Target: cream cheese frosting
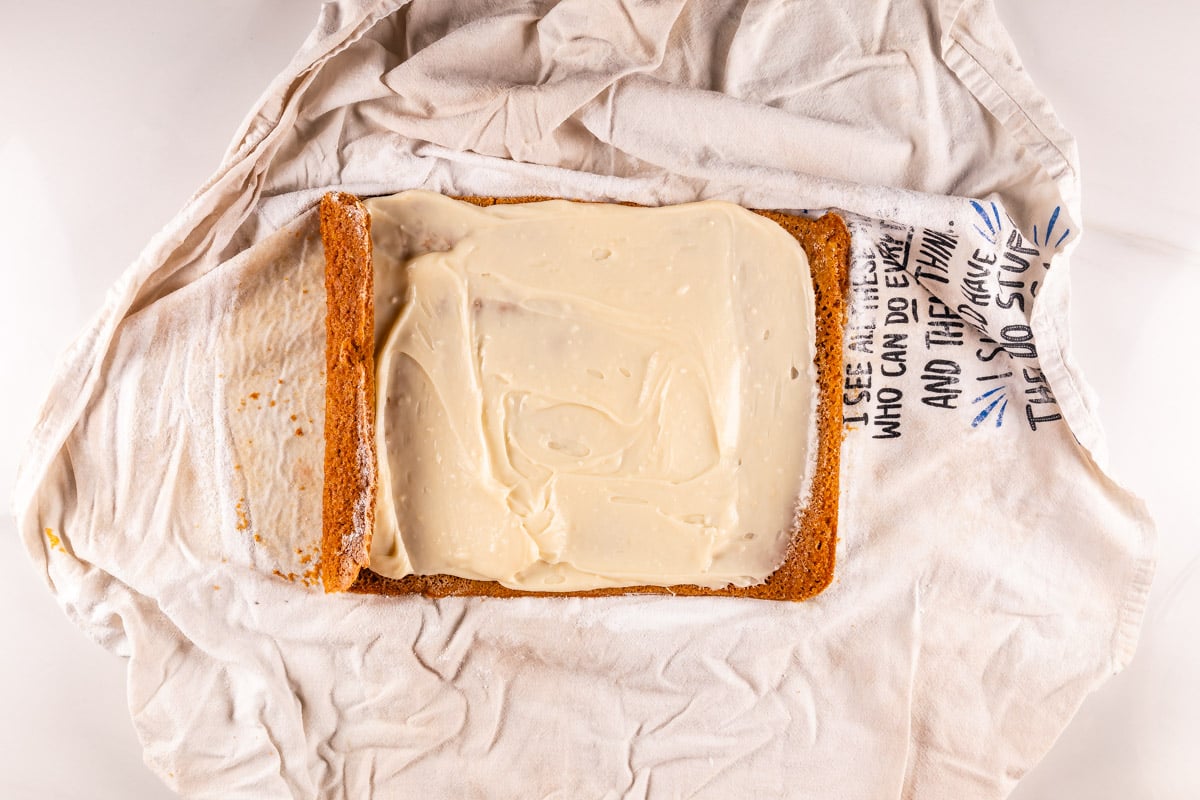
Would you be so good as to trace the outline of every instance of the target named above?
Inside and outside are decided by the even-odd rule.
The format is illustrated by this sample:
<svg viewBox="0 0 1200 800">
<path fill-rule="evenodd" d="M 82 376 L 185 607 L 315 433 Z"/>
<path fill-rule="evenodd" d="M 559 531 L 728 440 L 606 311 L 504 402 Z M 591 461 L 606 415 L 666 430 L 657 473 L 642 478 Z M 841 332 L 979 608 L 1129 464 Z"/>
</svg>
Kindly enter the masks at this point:
<svg viewBox="0 0 1200 800">
<path fill-rule="evenodd" d="M 574 591 L 637 585 L 747 586 L 762 582 L 785 558 L 798 506 L 806 497 L 815 455 L 814 301 L 807 257 L 797 241 L 777 224 L 735 205 L 714 200 L 655 209 L 552 201 L 482 208 L 427 192 L 413 191 L 371 201 L 376 277 L 376 359 L 379 490 L 370 567 L 381 575 L 446 574 L 531 591 Z"/>
</svg>

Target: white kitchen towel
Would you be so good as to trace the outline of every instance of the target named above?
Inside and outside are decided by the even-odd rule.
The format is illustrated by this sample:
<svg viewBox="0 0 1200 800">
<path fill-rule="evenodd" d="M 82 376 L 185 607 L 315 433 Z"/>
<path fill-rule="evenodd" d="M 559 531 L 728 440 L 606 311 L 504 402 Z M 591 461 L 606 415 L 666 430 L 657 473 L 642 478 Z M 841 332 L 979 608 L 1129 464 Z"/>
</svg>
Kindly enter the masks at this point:
<svg viewBox="0 0 1200 800">
<path fill-rule="evenodd" d="M 558 2 L 346 0 L 325 4 L 316 30 L 247 118 L 220 168 L 113 288 L 97 321 L 66 355 L 28 450 L 14 502 L 25 544 L 67 613 L 91 636 L 129 660 L 129 707 L 150 767 L 188 798 L 605 797 L 1001 798 L 1045 751 L 1088 693 L 1131 658 L 1152 573 L 1153 527 L 1142 504 L 1108 478 L 1088 390 L 1069 357 L 1068 258 L 1081 233 L 1076 147 L 1024 73 L 989 1 L 913 0 L 898 3 L 582 0 Z M 313 570 L 320 528 L 323 296 L 313 205 L 331 187 L 371 196 L 415 187 L 466 195 L 547 195 L 664 204 L 711 198 L 800 213 L 839 208 L 854 234 L 837 577 L 827 592 L 803 604 L 708 598 L 441 600 L 322 595 Z"/>
</svg>

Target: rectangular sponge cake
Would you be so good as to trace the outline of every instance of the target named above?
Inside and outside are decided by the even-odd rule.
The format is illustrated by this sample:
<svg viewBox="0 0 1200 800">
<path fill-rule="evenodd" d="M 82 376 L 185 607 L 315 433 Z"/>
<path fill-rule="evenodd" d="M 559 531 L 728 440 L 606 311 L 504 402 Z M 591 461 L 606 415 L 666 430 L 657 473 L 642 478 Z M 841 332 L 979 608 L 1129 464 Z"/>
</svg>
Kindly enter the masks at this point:
<svg viewBox="0 0 1200 800">
<path fill-rule="evenodd" d="M 841 436 L 840 390 L 850 237 L 843 221 L 831 212 L 816 220 L 770 211 L 756 211 L 791 235 L 805 252 L 812 281 L 814 307 L 815 445 L 808 450 L 814 462 L 804 501 L 798 505 L 781 563 L 767 578 L 749 585 L 712 588 L 688 584 L 602 587 L 578 591 L 536 591 L 447 574 L 410 574 L 395 579 L 370 570 L 378 491 L 384 491 L 377 448 L 376 387 L 375 294 L 370 212 L 356 197 L 342 193 L 326 194 L 320 205 L 320 226 L 326 254 L 326 397 L 322 551 L 320 569 L 325 590 L 395 595 L 519 597 L 523 596 L 597 596 L 656 593 L 684 596 L 731 596 L 800 601 L 821 592 L 832 581 L 836 546 Z M 540 202 L 548 198 L 466 198 L 457 199 L 478 206 Z M 787 448 L 787 441 L 771 444 Z"/>
</svg>

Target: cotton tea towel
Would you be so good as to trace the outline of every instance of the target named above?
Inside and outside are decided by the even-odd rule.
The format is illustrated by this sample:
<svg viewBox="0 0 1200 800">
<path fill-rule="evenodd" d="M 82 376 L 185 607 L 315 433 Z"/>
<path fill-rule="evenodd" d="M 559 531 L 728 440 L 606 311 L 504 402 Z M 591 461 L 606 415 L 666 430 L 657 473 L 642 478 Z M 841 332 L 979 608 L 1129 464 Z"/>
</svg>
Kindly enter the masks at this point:
<svg viewBox="0 0 1200 800">
<path fill-rule="evenodd" d="M 325 4 L 316 30 L 247 118 L 219 169 L 114 286 L 95 325 L 67 352 L 30 445 L 14 501 L 25 544 L 66 612 L 95 640 L 129 659 L 129 707 L 149 765 L 185 797 L 604 797 L 1001 798 L 1045 751 L 1089 691 L 1131 658 L 1151 577 L 1153 530 L 1143 505 L 1109 479 L 1088 389 L 1069 358 L 1068 259 L 1081 233 L 1076 147 L 1024 73 L 990 3 L 978 0 L 853 3 L 579 1 L 450 3 L 347 0 Z M 312 569 L 320 533 L 323 295 L 313 205 L 329 188 L 376 196 L 418 186 L 451 194 L 558 196 L 660 205 L 709 198 L 802 213 L 839 208 L 854 237 L 843 403 L 846 418 L 837 577 L 827 592 L 803 604 L 700 598 L 441 600 L 322 595 Z"/>
</svg>

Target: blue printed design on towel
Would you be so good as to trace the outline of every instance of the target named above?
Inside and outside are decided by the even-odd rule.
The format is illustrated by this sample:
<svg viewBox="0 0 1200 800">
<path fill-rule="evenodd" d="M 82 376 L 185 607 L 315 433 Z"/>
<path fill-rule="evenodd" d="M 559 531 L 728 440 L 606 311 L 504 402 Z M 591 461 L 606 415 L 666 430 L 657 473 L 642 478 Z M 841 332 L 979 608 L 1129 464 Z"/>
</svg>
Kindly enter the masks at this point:
<svg viewBox="0 0 1200 800">
<path fill-rule="evenodd" d="M 990 243 L 996 246 L 1002 239 L 1004 226 L 998 206 L 995 202 L 988 202 L 987 206 L 976 200 L 969 200 L 970 205 L 981 221 L 973 226 L 976 232 Z M 1061 206 L 1055 206 L 1040 234 L 1038 225 L 1033 225 L 1032 241 L 1040 247 L 1052 247 L 1056 250 L 1061 247 L 1072 232 L 1071 228 L 1061 229 L 1056 237 L 1054 236 L 1061 212 Z"/>
<path fill-rule="evenodd" d="M 1061 210 L 1061 206 L 1056 206 L 1050 216 L 1044 231 L 1044 235 L 1039 238 L 1038 229 L 1037 225 L 1033 225 L 1033 239 L 1034 243 L 1040 246 L 1049 246 L 1051 241 L 1055 226 L 1058 220 Z M 1053 247 L 1057 250 L 1071 233 L 1071 228 L 1065 228 L 1054 242 Z"/>
<path fill-rule="evenodd" d="M 977 201 L 971 199 L 970 204 L 982 221 L 987 230 L 982 229 L 977 223 L 974 227 L 977 232 L 991 243 L 995 244 L 1000 240 L 1000 236 L 1003 229 L 999 210 L 995 202 L 990 202 L 990 215 L 983 205 Z"/>
<path fill-rule="evenodd" d="M 1002 427 L 1008 402 L 1005 392 L 1005 386 L 998 386 L 985 392 L 973 400 L 972 404 L 979 404 L 989 401 L 976 416 L 971 423 L 972 428 L 977 428 L 988 419 L 989 415 L 995 410 L 994 424 L 996 428 Z"/>
</svg>

